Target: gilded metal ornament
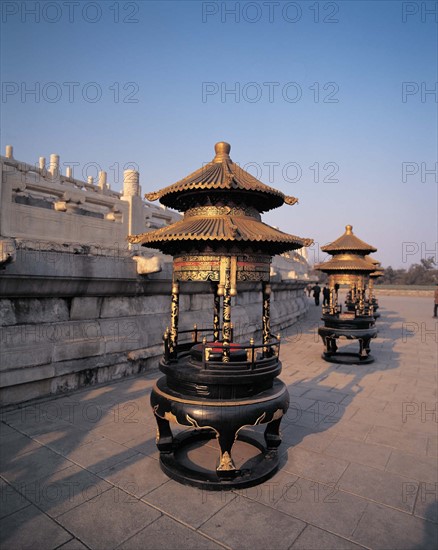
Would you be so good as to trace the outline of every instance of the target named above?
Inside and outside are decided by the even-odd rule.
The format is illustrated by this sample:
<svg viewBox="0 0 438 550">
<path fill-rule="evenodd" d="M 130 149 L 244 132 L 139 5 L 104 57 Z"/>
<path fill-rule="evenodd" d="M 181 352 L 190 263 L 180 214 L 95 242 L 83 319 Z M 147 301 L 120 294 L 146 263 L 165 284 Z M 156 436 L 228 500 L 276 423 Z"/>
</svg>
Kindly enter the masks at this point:
<svg viewBox="0 0 438 550">
<path fill-rule="evenodd" d="M 214 295 L 213 323 L 213 338 L 214 342 L 219 341 L 220 323 L 220 297 L 217 292 L 218 289 L 216 285 Z"/>
<path fill-rule="evenodd" d="M 262 328 L 263 335 L 262 335 L 264 347 L 263 350 L 264 355 L 267 355 L 269 351 L 268 345 L 270 342 L 270 305 L 271 285 L 264 283 L 262 288 L 263 296 Z"/>
<path fill-rule="evenodd" d="M 169 351 L 171 356 L 175 356 L 177 348 L 178 340 L 178 329 L 179 307 L 179 287 L 178 283 L 174 283 L 172 286 L 171 311 L 171 324 L 169 336 Z"/>
<path fill-rule="evenodd" d="M 225 256 L 224 261 L 224 274 L 225 278 L 223 300 L 223 321 L 222 332 L 223 354 L 222 358 L 223 362 L 230 362 L 230 350 L 229 348 L 231 340 L 231 292 L 230 294 L 231 286 L 231 259 Z"/>
<path fill-rule="evenodd" d="M 255 208 L 247 206 L 198 206 L 187 210 L 184 215 L 184 217 L 193 217 L 198 216 L 202 217 L 227 216 L 248 216 L 260 221 L 261 217 L 259 211 Z"/>
</svg>

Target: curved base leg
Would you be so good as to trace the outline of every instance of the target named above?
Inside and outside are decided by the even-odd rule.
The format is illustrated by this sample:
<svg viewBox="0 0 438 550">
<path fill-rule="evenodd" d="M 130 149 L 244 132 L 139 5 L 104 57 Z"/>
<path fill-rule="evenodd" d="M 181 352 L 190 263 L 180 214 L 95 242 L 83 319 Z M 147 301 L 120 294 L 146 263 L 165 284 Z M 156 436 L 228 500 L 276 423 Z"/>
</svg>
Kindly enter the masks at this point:
<svg viewBox="0 0 438 550">
<path fill-rule="evenodd" d="M 170 426 L 169 421 L 155 414 L 155 418 L 157 423 L 157 430 L 156 443 L 157 447 L 161 453 L 171 453 L 173 450 L 173 435 Z"/>
<path fill-rule="evenodd" d="M 231 454 L 231 450 L 236 438 L 236 430 L 228 429 L 219 434 L 217 438 L 220 449 L 220 456 L 219 463 L 216 469 L 218 477 L 225 479 L 231 479 L 235 477 L 237 470 L 234 464 Z"/>
<path fill-rule="evenodd" d="M 280 431 L 280 426 L 282 418 L 281 418 L 270 421 L 267 425 L 264 433 L 264 437 L 268 451 L 277 451 L 277 449 L 280 445 L 282 441 Z"/>
</svg>

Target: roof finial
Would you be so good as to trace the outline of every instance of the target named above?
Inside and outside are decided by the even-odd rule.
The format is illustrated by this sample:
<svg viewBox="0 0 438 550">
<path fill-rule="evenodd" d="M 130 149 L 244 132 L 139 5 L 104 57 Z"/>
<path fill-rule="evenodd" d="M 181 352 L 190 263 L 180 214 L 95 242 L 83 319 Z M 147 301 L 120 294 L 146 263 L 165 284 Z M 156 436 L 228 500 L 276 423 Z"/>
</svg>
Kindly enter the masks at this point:
<svg viewBox="0 0 438 550">
<path fill-rule="evenodd" d="M 215 162 L 221 162 L 226 159 L 230 159 L 229 155 L 231 147 L 229 143 L 225 142 L 219 142 L 215 144 L 215 151 L 216 155 L 214 159 L 212 160 Z"/>
<path fill-rule="evenodd" d="M 346 228 L 346 234 L 352 234 L 353 225 L 352 227 L 352 225 L 346 225 L 345 230 Z"/>
</svg>

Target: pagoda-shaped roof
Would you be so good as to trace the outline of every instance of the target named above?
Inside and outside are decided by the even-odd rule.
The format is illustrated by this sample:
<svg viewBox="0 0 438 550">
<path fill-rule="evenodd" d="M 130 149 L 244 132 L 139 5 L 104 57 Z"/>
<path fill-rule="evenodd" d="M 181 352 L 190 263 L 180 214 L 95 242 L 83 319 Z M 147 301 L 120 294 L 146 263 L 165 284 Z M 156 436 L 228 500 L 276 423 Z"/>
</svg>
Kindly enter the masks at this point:
<svg viewBox="0 0 438 550">
<path fill-rule="evenodd" d="M 261 221 L 261 212 L 280 206 L 285 203 L 294 204 L 298 200 L 265 185 L 233 163 L 229 157 L 230 145 L 221 141 L 215 145 L 216 155 L 212 162 L 186 178 L 153 194 L 145 195 L 150 200 L 159 198 L 161 203 L 184 211 L 184 218 L 166 227 L 153 231 L 127 237 L 130 242 L 161 250 L 166 253 L 174 254 L 181 250 L 198 251 L 227 251 L 235 253 L 259 253 L 273 255 L 311 245 L 313 240 L 288 234 L 266 224 Z"/>
<path fill-rule="evenodd" d="M 319 270 L 326 273 L 340 272 L 349 273 L 370 273 L 375 271 L 376 266 L 362 257 L 358 255 L 346 253 L 341 253 L 336 255 L 328 261 L 314 265 L 315 269 Z"/>
<path fill-rule="evenodd" d="M 264 212 L 280 206 L 285 203 L 291 205 L 295 204 L 299 200 L 294 197 L 285 196 L 282 192 L 264 184 L 231 160 L 229 155 L 231 147 L 227 142 L 218 142 L 215 146 L 215 156 L 213 160 L 179 181 L 156 192 L 146 193 L 145 198 L 151 201 L 159 200 L 164 205 L 183 211 L 191 207 L 200 198 L 200 194 L 215 190 L 218 193 L 208 193 L 210 201 L 226 192 L 230 199 L 235 198 L 239 203 L 249 199 L 259 212 Z"/>
<path fill-rule="evenodd" d="M 347 252 L 351 252 L 359 254 L 362 256 L 378 250 L 376 248 L 363 241 L 354 235 L 352 225 L 347 225 L 345 232 L 343 235 L 331 243 L 322 247 L 321 250 L 333 255 Z"/>
</svg>

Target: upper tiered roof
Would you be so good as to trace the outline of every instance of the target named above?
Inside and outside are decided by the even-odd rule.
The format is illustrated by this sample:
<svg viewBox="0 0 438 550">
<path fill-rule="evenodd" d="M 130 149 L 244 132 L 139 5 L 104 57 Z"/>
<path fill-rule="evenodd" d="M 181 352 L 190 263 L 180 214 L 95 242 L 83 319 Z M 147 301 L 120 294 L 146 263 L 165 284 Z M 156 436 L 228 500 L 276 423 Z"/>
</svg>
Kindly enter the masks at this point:
<svg viewBox="0 0 438 550">
<path fill-rule="evenodd" d="M 321 247 L 321 250 L 333 255 L 340 253 L 353 252 L 361 255 L 365 255 L 377 251 L 377 249 L 357 237 L 353 234 L 353 226 L 347 224 L 345 233 L 340 237 L 328 245 Z"/>
<path fill-rule="evenodd" d="M 224 192 L 228 193 L 233 192 L 229 196 L 240 202 L 250 203 L 257 208 L 260 213 L 280 206 L 285 203 L 291 205 L 295 204 L 299 200 L 294 197 L 285 196 L 282 192 L 264 184 L 231 160 L 229 155 L 231 147 L 227 142 L 218 142 L 215 146 L 215 156 L 213 160 L 179 181 L 156 192 L 146 194 L 145 197 L 150 201 L 160 200 L 161 204 L 183 211 L 199 201 L 204 191 L 217 191 L 216 197 L 209 194 L 209 200 L 220 199 Z"/>
</svg>

